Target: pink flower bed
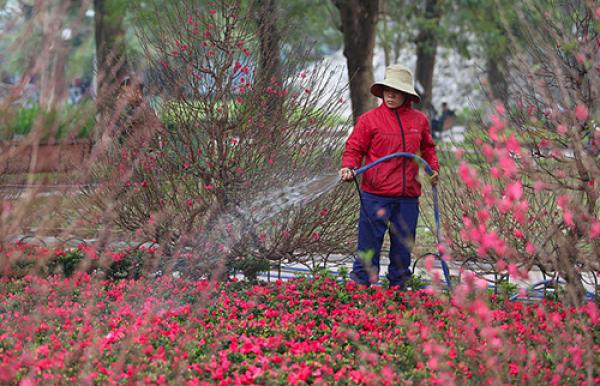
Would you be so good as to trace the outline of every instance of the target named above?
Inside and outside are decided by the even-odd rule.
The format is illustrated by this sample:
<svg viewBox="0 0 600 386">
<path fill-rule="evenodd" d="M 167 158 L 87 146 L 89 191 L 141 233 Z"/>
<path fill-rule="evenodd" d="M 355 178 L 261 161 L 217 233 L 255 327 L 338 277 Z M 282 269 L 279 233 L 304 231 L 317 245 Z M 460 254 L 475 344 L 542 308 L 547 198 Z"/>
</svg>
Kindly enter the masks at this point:
<svg viewBox="0 0 600 386">
<path fill-rule="evenodd" d="M 238 282 L 223 284 L 167 278 L 114 281 L 104 281 L 81 272 L 68 279 L 27 276 L 20 279 L 3 279 L 0 283 L 0 383 L 23 384 L 230 384 L 363 384 L 370 385 L 413 384 L 472 385 L 491 384 L 598 384 L 600 380 L 600 312 L 593 302 L 577 309 L 545 301 L 538 303 L 502 302 L 492 297 L 471 293 L 453 297 L 426 291 L 399 293 L 380 288 L 364 289 L 350 283 L 338 283 L 330 278 L 254 285 Z"/>
</svg>

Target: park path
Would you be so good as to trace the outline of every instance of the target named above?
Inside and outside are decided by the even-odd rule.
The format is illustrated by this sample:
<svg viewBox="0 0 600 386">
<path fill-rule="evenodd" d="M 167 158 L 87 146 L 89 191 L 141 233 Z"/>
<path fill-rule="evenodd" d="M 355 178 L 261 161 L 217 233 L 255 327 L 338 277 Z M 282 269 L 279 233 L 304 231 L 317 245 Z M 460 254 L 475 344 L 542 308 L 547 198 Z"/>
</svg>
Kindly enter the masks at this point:
<svg viewBox="0 0 600 386">
<path fill-rule="evenodd" d="M 273 262 L 269 271 L 258 273 L 259 280 L 266 281 L 284 280 L 285 281 L 301 277 L 311 277 L 313 273 L 325 270 L 335 277 L 341 278 L 341 271 L 350 272 L 352 268 L 353 256 L 331 255 L 325 259 L 313 258 L 307 259 L 302 263 L 279 263 Z M 495 271 L 492 266 L 484 264 L 465 264 L 459 261 L 450 261 L 448 266 L 453 283 L 460 280 L 466 272 L 471 272 L 484 279 L 488 280 L 488 288 L 494 290 L 494 283 L 500 278 L 489 272 Z M 61 238 L 48 236 L 42 237 L 31 234 L 23 234 L 10 238 L 9 242 L 18 241 L 48 246 L 55 245 L 62 245 L 75 248 L 79 244 L 93 245 L 96 241 L 95 239 L 70 238 Z M 529 270 L 527 279 L 510 277 L 509 282 L 516 287 L 515 295 L 521 290 L 532 289 L 533 297 L 538 297 L 545 287 L 540 284 L 556 278 L 545 276 L 537 267 Z M 421 276 L 427 281 L 431 279 L 431 274 L 439 275 L 442 285 L 445 283 L 440 261 L 436 259 L 431 273 L 424 269 L 425 259 L 418 259 L 416 265 L 413 257 L 413 275 Z M 592 273 L 584 273 L 584 286 L 588 292 L 588 297 L 592 297 L 600 278 Z M 389 261 L 383 252 L 381 257 L 380 284 L 383 282 L 389 266 Z M 110 245 L 117 248 L 124 248 L 131 245 L 140 245 L 135 243 L 123 241 L 116 241 Z M 184 276 L 185 272 L 172 272 L 175 277 Z M 236 278 L 243 280 L 244 276 L 240 273 L 234 273 Z"/>
</svg>

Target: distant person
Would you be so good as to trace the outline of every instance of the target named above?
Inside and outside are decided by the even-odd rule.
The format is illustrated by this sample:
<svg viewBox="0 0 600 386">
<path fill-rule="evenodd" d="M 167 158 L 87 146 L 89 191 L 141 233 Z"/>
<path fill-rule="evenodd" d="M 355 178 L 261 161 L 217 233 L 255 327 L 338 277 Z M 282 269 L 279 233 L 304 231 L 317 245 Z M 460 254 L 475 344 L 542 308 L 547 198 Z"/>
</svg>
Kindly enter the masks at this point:
<svg viewBox="0 0 600 386">
<path fill-rule="evenodd" d="M 391 287 L 403 289 L 412 274 L 410 268 L 412 246 L 415 240 L 421 190 L 418 178 L 419 166 L 416 161 L 405 158 L 393 158 L 366 171 L 362 179 L 361 192 L 362 197 L 358 227 L 358 256 L 355 260 L 350 277 L 359 284 L 368 285 L 376 283 L 379 276 L 381 248 L 386 231 L 390 231 L 390 264 L 387 276 Z M 413 102 L 419 102 L 420 98 L 414 88 L 413 72 L 398 63 L 386 68 L 384 80 L 373 84 L 370 89 L 372 94 L 384 100 L 382 104 L 360 116 L 346 144 L 339 173 L 342 180 L 351 182 L 355 177 L 353 170 L 365 163 L 370 163 L 389 154 L 397 152 L 419 153 L 434 171 L 430 182 L 437 185 L 439 165 L 427 115 L 411 107 Z"/>
<path fill-rule="evenodd" d="M 442 131 L 449 128 L 449 124 L 452 124 L 453 119 L 454 115 L 454 111 L 450 109 L 449 108 L 446 102 L 442 102 L 442 110 L 440 118 Z"/>
<path fill-rule="evenodd" d="M 439 117 L 433 120 L 432 125 L 433 134 L 435 138 L 440 138 L 443 131 L 450 128 L 452 126 L 454 117 L 454 111 L 449 108 L 447 102 L 442 102 L 441 107 L 441 113 Z"/>
</svg>

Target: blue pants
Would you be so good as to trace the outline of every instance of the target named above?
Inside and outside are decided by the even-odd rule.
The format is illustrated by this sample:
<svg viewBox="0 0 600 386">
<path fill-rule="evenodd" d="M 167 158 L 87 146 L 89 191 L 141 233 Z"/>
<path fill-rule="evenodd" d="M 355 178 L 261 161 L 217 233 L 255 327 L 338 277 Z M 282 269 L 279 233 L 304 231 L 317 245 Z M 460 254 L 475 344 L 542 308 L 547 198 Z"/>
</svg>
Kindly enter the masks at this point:
<svg viewBox="0 0 600 386">
<path fill-rule="evenodd" d="M 386 231 L 390 231 L 390 263 L 387 277 L 391 286 L 404 287 L 405 283 L 411 276 L 410 266 L 411 258 L 411 250 L 415 240 L 417 223 L 419 212 L 419 203 L 418 198 L 406 197 L 385 197 L 362 192 L 362 201 L 358 226 L 358 256 L 354 262 L 351 278 L 360 284 L 368 285 L 378 277 L 380 269 L 380 253 Z"/>
</svg>

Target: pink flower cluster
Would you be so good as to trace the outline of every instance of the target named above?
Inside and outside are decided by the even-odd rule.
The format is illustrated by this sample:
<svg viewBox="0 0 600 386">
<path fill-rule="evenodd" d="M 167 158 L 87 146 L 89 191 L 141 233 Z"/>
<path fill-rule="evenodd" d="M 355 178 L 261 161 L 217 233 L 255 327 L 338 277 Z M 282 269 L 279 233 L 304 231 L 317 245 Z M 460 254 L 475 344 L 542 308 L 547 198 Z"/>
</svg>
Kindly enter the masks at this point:
<svg viewBox="0 0 600 386">
<path fill-rule="evenodd" d="M 1 279 L 0 291 L 0 383 L 23 384 L 207 384 L 354 384 L 377 385 L 408 384 L 423 385 L 484 384 L 597 384 L 600 380 L 598 336 L 600 313 L 594 302 L 576 309 L 545 301 L 534 304 L 500 301 L 492 296 L 451 298 L 428 291 L 398 292 L 377 288 L 366 289 L 351 283 L 339 283 L 327 277 L 251 285 L 235 281 L 225 284 L 165 278 L 110 282 L 85 274 L 77 274 L 69 279 L 26 276 L 20 279 Z"/>
</svg>

